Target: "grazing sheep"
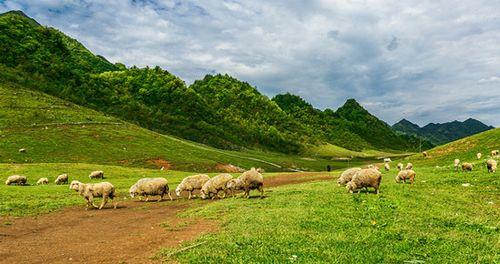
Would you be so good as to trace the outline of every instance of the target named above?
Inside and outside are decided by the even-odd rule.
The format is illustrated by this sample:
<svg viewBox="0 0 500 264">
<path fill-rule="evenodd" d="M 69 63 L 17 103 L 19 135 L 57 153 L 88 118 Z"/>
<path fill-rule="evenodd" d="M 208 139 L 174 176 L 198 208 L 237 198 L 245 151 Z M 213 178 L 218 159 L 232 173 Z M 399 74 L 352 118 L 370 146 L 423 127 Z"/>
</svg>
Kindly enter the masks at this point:
<svg viewBox="0 0 500 264">
<path fill-rule="evenodd" d="M 201 190 L 203 186 L 210 178 L 208 175 L 204 174 L 199 174 L 190 176 L 184 178 L 182 182 L 178 185 L 175 191 L 176 195 L 181 196 L 182 191 L 186 191 L 190 194 L 189 195 L 188 199 L 191 199 L 193 195 L 193 191 L 197 190 Z"/>
<path fill-rule="evenodd" d="M 489 174 L 490 172 L 495 173 L 497 169 L 497 161 L 493 159 L 489 159 L 487 162 L 487 167 Z"/>
<path fill-rule="evenodd" d="M 251 169 L 243 173 L 239 178 L 243 183 L 244 194 L 244 198 L 245 197 L 249 198 L 249 194 L 251 190 L 257 190 L 261 192 L 260 197 L 263 198 L 264 196 L 263 181 L 263 177 L 261 173 L 261 169 L 260 168 L 256 169 L 252 167 Z"/>
<path fill-rule="evenodd" d="M 499 150 L 492 150 L 491 153 L 491 157 L 497 157 L 495 156 L 499 155 Z"/>
<path fill-rule="evenodd" d="M 58 176 L 57 177 L 54 183 L 59 185 L 60 184 L 67 184 L 68 182 L 68 175 L 66 174 L 62 174 Z"/>
<path fill-rule="evenodd" d="M 385 163 L 384 166 L 385 171 L 389 171 L 390 170 L 390 166 L 389 163 Z"/>
<path fill-rule="evenodd" d="M 27 181 L 27 177 L 26 176 L 18 175 L 13 175 L 8 177 L 5 183 L 7 185 L 15 184 L 18 185 L 25 185 Z"/>
<path fill-rule="evenodd" d="M 395 179 L 396 183 L 398 183 L 402 180 L 405 184 L 406 183 L 406 179 L 408 179 L 410 180 L 410 184 L 412 184 L 414 183 L 414 179 L 416 175 L 416 173 L 412 170 L 403 170 L 399 172 Z"/>
<path fill-rule="evenodd" d="M 459 159 L 455 159 L 454 162 L 454 167 L 457 172 L 459 167 L 460 161 Z"/>
<path fill-rule="evenodd" d="M 339 186 L 344 185 L 350 181 L 351 181 L 354 174 L 361 170 L 361 168 L 352 168 L 345 170 L 340 176 L 337 181 L 337 182 Z"/>
<path fill-rule="evenodd" d="M 473 169 L 473 165 L 471 163 L 465 162 L 463 162 L 461 168 L 462 166 L 462 171 L 472 171 Z"/>
<path fill-rule="evenodd" d="M 359 171 L 358 171 L 353 177 L 351 181 L 346 184 L 346 188 L 348 192 L 352 193 L 357 190 L 359 192 L 361 188 L 373 187 L 374 188 L 376 193 L 378 194 L 379 192 L 379 188 L 382 177 L 382 175 L 380 171 L 373 169 L 363 169 Z"/>
<path fill-rule="evenodd" d="M 401 171 L 404 169 L 404 164 L 402 163 L 398 163 L 397 166 L 398 170 Z"/>
<path fill-rule="evenodd" d="M 35 184 L 40 185 L 48 184 L 49 182 L 48 178 L 40 178 L 37 182 L 37 183 Z"/>
<path fill-rule="evenodd" d="M 482 155 L 481 153 L 477 153 L 476 156 L 478 160 L 481 159 Z"/>
<path fill-rule="evenodd" d="M 412 170 L 413 168 L 413 164 L 411 163 L 407 163 L 406 167 L 404 168 L 407 170 Z"/>
<path fill-rule="evenodd" d="M 130 187 L 129 192 L 131 197 L 133 198 L 136 196 L 145 196 L 147 201 L 149 200 L 149 196 L 153 196 L 158 195 L 159 197 L 158 202 L 162 201 L 165 194 L 169 196 L 170 200 L 174 200 L 173 199 L 170 194 L 169 190 L 168 181 L 164 178 L 143 178 L 139 180 L 134 184 Z"/>
<path fill-rule="evenodd" d="M 423 157 L 428 157 L 428 153 L 425 151 L 422 152 Z"/>
<path fill-rule="evenodd" d="M 212 198 L 213 200 L 216 196 L 220 198 L 218 194 L 220 191 L 224 191 L 224 196 L 221 198 L 225 198 L 227 190 L 226 186 L 228 181 L 229 181 L 234 177 L 230 174 L 224 173 L 216 176 L 208 180 L 202 187 L 200 192 L 202 200 L 203 199 Z"/>
<path fill-rule="evenodd" d="M 92 183 L 87 184 L 76 181 L 72 181 L 68 187 L 76 192 L 86 200 L 86 210 L 91 206 L 95 208 L 102 209 L 107 202 L 109 197 L 112 201 L 115 197 L 115 188 L 112 184 L 108 182 Z M 101 204 L 98 208 L 93 202 L 94 198 L 98 197 L 102 197 L 103 199 Z M 114 207 L 116 210 L 116 203 L 114 203 Z"/>
<path fill-rule="evenodd" d="M 89 179 L 97 179 L 99 178 L 104 179 L 104 172 L 100 170 L 98 171 L 94 171 L 89 174 Z"/>
<path fill-rule="evenodd" d="M 229 191 L 232 196 L 234 196 L 236 191 L 244 190 L 244 188 L 243 181 L 239 178 L 235 178 L 237 179 L 231 179 L 231 180 L 227 182 L 226 187 L 228 191 Z"/>
<path fill-rule="evenodd" d="M 387 163 L 391 162 L 391 159 L 389 158 L 384 158 L 384 162 Z"/>
<path fill-rule="evenodd" d="M 26 149 L 24 148 L 22 148 L 18 150 L 20 154 L 21 153 L 26 153 Z"/>
</svg>

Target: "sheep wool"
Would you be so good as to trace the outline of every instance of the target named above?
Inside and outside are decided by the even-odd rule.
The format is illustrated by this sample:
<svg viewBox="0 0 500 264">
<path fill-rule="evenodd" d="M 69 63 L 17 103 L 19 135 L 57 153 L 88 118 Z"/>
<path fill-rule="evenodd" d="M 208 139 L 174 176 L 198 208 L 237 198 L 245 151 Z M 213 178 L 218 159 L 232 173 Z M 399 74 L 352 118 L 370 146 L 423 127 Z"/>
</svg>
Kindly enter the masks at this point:
<svg viewBox="0 0 500 264">
<path fill-rule="evenodd" d="M 242 174 L 239 178 L 242 182 L 244 191 L 244 197 L 250 198 L 249 194 L 251 190 L 256 190 L 260 191 L 260 197 L 262 198 L 264 197 L 263 180 L 263 175 L 259 172 L 261 172 L 261 169 L 256 169 L 252 167 L 251 169 L 243 173 Z"/>
<path fill-rule="evenodd" d="M 184 178 L 182 182 L 178 185 L 175 191 L 176 195 L 181 196 L 182 191 L 186 191 L 190 194 L 189 195 L 188 199 L 191 199 L 195 190 L 200 190 L 203 186 L 210 178 L 208 175 L 204 174 L 199 174 L 190 176 Z"/>
<path fill-rule="evenodd" d="M 37 183 L 35 184 L 40 185 L 48 184 L 49 182 L 48 178 L 40 178 L 37 182 Z"/>
<path fill-rule="evenodd" d="M 92 179 L 97 179 L 99 178 L 104 179 L 104 172 L 100 170 L 98 171 L 94 171 L 89 174 L 89 178 Z"/>
<path fill-rule="evenodd" d="M 487 168 L 489 173 L 492 172 L 490 173 L 495 173 L 497 169 L 497 161 L 493 159 L 489 159 L 487 162 Z"/>
<path fill-rule="evenodd" d="M 68 183 L 68 175 L 66 174 L 62 174 L 58 176 L 57 177 L 54 183 L 60 185 L 58 184 L 63 184 Z"/>
<path fill-rule="evenodd" d="M 347 183 L 346 188 L 350 193 L 352 193 L 357 190 L 359 191 L 361 188 L 366 187 L 372 187 L 374 188 L 376 193 L 378 194 L 379 193 L 379 189 L 382 177 L 382 175 L 380 171 L 375 169 L 362 169 L 355 174 L 350 182 Z"/>
<path fill-rule="evenodd" d="M 25 185 L 27 182 L 27 178 L 26 176 L 18 175 L 13 175 L 8 177 L 5 183 L 6 185 L 10 185 L 14 184 L 19 185 Z"/>
<path fill-rule="evenodd" d="M 109 199 L 113 200 L 115 197 L 115 188 L 112 184 L 108 182 L 104 182 L 91 184 L 82 183 L 78 181 L 72 181 L 68 187 L 76 192 L 86 200 L 86 207 L 87 209 L 91 206 L 95 208 L 102 209 Z M 93 201 L 97 197 L 102 197 L 103 199 L 101 204 L 99 207 L 95 205 Z M 114 202 L 114 208 L 116 209 L 117 204 Z"/>
<path fill-rule="evenodd" d="M 344 185 L 351 181 L 353 176 L 359 171 L 361 170 L 361 168 L 355 167 L 356 168 L 351 168 L 346 170 L 343 172 L 342 173 L 338 179 L 337 182 L 339 186 Z"/>
<path fill-rule="evenodd" d="M 164 178 L 143 178 L 139 180 L 135 184 L 130 187 L 129 192 L 131 197 L 133 198 L 136 196 L 142 196 L 146 197 L 146 201 L 148 201 L 150 196 L 154 196 L 158 195 L 159 197 L 158 202 L 163 200 L 165 194 L 169 196 L 170 200 L 174 200 L 173 199 L 170 194 L 169 190 L 168 181 Z"/>
<path fill-rule="evenodd" d="M 405 184 L 407 179 L 409 179 L 411 185 L 412 183 L 413 185 L 416 174 L 413 170 L 401 170 L 397 175 L 395 179 L 396 183 L 400 183 L 402 180 Z"/>
<path fill-rule="evenodd" d="M 215 199 L 216 196 L 220 198 L 218 194 L 220 191 L 224 191 L 224 196 L 221 198 L 225 198 L 227 190 L 226 188 L 227 182 L 233 178 L 234 177 L 230 174 L 224 173 L 216 176 L 208 180 L 202 187 L 200 192 L 201 194 L 201 198 L 204 199 L 210 198 Z"/>
<path fill-rule="evenodd" d="M 473 169 L 473 165 L 471 163 L 465 162 L 463 163 L 462 164 L 462 171 L 472 171 Z"/>
</svg>

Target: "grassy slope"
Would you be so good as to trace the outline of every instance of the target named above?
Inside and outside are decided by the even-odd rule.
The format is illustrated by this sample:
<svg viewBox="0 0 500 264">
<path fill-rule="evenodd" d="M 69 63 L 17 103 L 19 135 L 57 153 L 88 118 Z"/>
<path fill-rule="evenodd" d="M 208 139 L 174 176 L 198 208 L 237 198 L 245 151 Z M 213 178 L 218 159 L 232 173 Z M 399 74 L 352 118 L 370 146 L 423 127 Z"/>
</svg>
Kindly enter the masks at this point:
<svg viewBox="0 0 500 264">
<path fill-rule="evenodd" d="M 200 144 L 183 140 L 153 132 L 86 108 L 78 106 L 48 95 L 8 84 L 0 84 L 0 159 L 0 163 L 43 163 L 47 162 L 84 163 L 142 166 L 155 166 L 148 160 L 157 159 L 164 159 L 171 163 L 174 169 L 180 170 L 203 171 L 212 171 L 217 163 L 229 163 L 246 168 L 253 166 L 260 166 L 269 171 L 284 170 L 288 168 L 300 168 L 308 170 L 322 170 L 329 164 L 338 167 L 346 166 L 341 162 L 336 162 L 320 159 L 309 160 L 301 157 L 274 153 L 255 151 L 241 152 L 220 150 Z M 27 148 L 27 153 L 18 153 L 19 148 Z M 277 167 L 269 163 L 277 164 L 283 168 Z"/>
<path fill-rule="evenodd" d="M 384 174 L 380 195 L 362 193 L 351 195 L 342 187 L 338 187 L 334 181 L 302 184 L 275 188 L 266 199 L 229 199 L 186 213 L 186 216 L 198 216 L 222 220 L 221 232 L 205 236 L 184 246 L 207 240 L 207 244 L 176 254 L 175 259 L 182 263 L 285 263 L 289 262 L 306 263 L 402 263 L 406 261 L 423 261 L 430 263 L 498 263 L 500 246 L 499 239 L 499 183 L 497 175 L 486 174 L 484 170 L 470 173 L 438 172 L 429 167 L 416 168 L 418 175 L 415 187 L 394 183 L 395 170 Z M 174 249 L 164 249 L 156 256 L 165 260 Z M 472 187 L 462 187 L 463 182 L 470 182 Z"/>
<path fill-rule="evenodd" d="M 402 153 L 398 154 L 375 150 L 365 150 L 358 152 L 359 151 L 354 151 L 347 149 L 334 145 L 328 144 L 317 146 L 311 147 L 308 151 L 308 153 L 313 156 L 316 156 L 325 158 L 329 157 L 334 158 L 343 158 L 351 156 L 353 157 L 366 158 L 392 157 L 402 155 L 408 155 L 410 154 Z"/>
</svg>

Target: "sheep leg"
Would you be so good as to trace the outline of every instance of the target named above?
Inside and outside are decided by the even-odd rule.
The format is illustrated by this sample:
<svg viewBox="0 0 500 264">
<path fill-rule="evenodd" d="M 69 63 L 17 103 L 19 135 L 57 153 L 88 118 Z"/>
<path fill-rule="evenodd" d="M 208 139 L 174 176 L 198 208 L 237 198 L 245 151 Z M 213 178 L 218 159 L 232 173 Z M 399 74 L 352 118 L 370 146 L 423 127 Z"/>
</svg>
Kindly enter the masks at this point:
<svg viewBox="0 0 500 264">
<path fill-rule="evenodd" d="M 104 195 L 103 198 L 103 199 L 100 206 L 99 205 L 99 210 L 101 210 L 107 202 L 108 198 L 109 197 Z"/>
<path fill-rule="evenodd" d="M 150 197 L 146 195 L 146 197 L 145 195 L 146 199 L 145 202 L 148 202 L 149 198 Z"/>
<path fill-rule="evenodd" d="M 192 197 L 192 190 L 187 193 L 189 193 L 188 195 L 188 199 L 189 201 Z"/>
<path fill-rule="evenodd" d="M 261 199 L 264 198 L 264 190 L 262 185 L 258 187 L 260 188 L 257 190 L 259 190 L 261 194 L 260 197 Z"/>
<path fill-rule="evenodd" d="M 159 200 L 158 198 L 157 202 L 161 202 L 163 199 L 163 195 L 165 194 L 161 194 L 160 196 L 159 194 Z"/>
<path fill-rule="evenodd" d="M 173 201 L 173 199 L 170 193 L 171 192 L 167 192 L 168 198 L 169 196 L 170 201 Z"/>
</svg>

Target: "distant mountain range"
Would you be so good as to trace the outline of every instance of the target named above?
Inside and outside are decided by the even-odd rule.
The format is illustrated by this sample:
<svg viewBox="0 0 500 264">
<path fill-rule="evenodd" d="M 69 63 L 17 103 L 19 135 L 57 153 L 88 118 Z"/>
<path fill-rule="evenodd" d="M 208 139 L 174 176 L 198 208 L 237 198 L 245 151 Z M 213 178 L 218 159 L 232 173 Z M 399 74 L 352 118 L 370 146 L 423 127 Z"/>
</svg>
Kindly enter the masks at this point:
<svg viewBox="0 0 500 264">
<path fill-rule="evenodd" d="M 459 139 L 492 129 L 494 128 L 483 123 L 475 119 L 470 118 L 462 122 L 456 120 L 451 122 L 443 123 L 430 123 L 422 127 L 407 120 L 403 119 L 392 126 L 393 130 L 408 135 L 418 136 L 431 142 L 436 145 L 440 145 Z"/>
</svg>

